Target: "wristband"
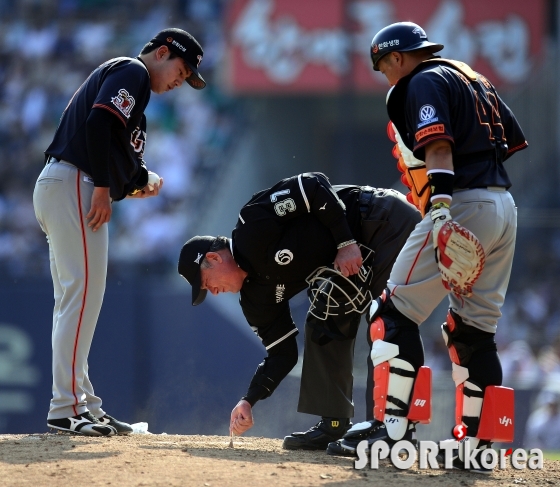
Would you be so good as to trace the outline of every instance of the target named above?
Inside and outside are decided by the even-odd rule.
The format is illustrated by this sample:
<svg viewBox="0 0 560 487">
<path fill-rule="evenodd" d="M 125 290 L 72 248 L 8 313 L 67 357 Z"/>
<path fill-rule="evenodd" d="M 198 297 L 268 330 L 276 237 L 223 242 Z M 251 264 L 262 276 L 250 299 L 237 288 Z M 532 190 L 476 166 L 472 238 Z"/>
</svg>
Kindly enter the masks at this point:
<svg viewBox="0 0 560 487">
<path fill-rule="evenodd" d="M 352 239 L 341 243 L 337 245 L 337 249 L 339 250 L 345 247 L 350 245 L 358 243 L 355 241 L 357 240 Z"/>
<path fill-rule="evenodd" d="M 431 196 L 430 201 L 432 201 L 439 198 L 452 199 L 454 179 L 454 172 L 446 169 L 434 169 L 426 171 L 431 189 Z"/>
</svg>

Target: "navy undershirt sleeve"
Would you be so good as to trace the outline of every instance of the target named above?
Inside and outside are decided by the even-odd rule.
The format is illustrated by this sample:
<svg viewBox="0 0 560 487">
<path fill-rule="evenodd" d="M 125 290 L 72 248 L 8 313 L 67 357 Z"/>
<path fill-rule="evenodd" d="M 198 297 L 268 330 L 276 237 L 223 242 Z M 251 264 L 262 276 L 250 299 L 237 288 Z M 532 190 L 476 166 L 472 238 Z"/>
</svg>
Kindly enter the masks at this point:
<svg viewBox="0 0 560 487">
<path fill-rule="evenodd" d="M 121 122 L 117 117 L 108 111 L 100 108 L 93 108 L 86 122 L 86 133 L 87 151 L 92 172 L 91 176 L 96 187 L 110 187 L 109 170 L 109 160 L 112 130 L 118 126 Z"/>
</svg>

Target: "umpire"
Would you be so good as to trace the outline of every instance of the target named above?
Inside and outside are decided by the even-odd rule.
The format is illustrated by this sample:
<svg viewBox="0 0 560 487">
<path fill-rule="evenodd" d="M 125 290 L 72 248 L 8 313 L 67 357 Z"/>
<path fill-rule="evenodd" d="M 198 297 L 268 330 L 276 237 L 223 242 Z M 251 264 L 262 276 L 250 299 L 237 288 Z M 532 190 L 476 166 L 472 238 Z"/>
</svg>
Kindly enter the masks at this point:
<svg viewBox="0 0 560 487">
<path fill-rule="evenodd" d="M 386 285 L 392 265 L 412 230 L 420 220 L 420 213 L 398 191 L 353 185 L 332 186 L 322 173 L 305 173 L 282 180 L 270 188 L 258 192 L 242 207 L 232 237 L 195 236 L 185 243 L 180 253 L 178 271 L 192 285 L 192 305 L 203 303 L 207 293 L 240 292 L 240 303 L 245 317 L 267 350 L 267 356 L 258 367 L 245 394 L 231 412 L 230 431 L 240 435 L 253 426 L 252 408 L 259 400 L 268 398 L 298 361 L 296 336 L 298 331 L 290 313 L 288 300 L 308 287 L 312 303 L 305 322 L 305 345 L 298 411 L 319 416 L 321 420 L 306 432 L 298 432 L 284 438 L 284 449 L 325 449 L 330 441 L 340 438 L 350 428 L 354 410 L 352 396 L 353 378 L 352 374 L 354 342 L 361 316 Z M 368 411 L 372 411 L 372 391 L 370 386 L 366 397 Z M 339 305 L 340 312 L 332 312 Z"/>
</svg>

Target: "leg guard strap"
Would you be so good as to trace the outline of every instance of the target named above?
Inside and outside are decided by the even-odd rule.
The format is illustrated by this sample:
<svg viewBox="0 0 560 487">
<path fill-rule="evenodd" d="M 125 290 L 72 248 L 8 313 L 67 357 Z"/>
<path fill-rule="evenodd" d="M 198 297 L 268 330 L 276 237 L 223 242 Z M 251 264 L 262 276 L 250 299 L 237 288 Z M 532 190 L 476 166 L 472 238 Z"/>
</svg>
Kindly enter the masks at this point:
<svg viewBox="0 0 560 487">
<path fill-rule="evenodd" d="M 388 361 L 381 363 L 374 368 L 374 417 L 380 421 L 384 420 L 386 414 L 405 418 L 408 414 L 409 400 L 410 393 L 416 374 L 413 368 L 408 362 L 397 358 L 393 358 Z M 386 408 L 388 401 L 400 409 L 390 408 Z"/>
<path fill-rule="evenodd" d="M 483 392 L 481 387 L 471 381 L 465 381 L 460 387 L 462 397 L 457 401 L 456 408 L 456 424 L 463 424 L 467 427 L 468 435 L 475 438 L 478 428 L 483 401 Z"/>
<path fill-rule="evenodd" d="M 468 387 L 469 383 L 467 382 L 463 390 L 464 395 L 470 398 L 479 398 L 483 399 L 484 395 L 481 389 L 479 387 L 477 390 L 469 388 Z"/>
<path fill-rule="evenodd" d="M 374 418 L 380 421 L 384 421 L 389 417 L 405 418 L 409 421 L 427 424 L 431 422 L 431 371 L 429 367 L 423 366 L 416 373 L 410 364 L 399 359 L 392 359 L 375 367 L 374 372 L 375 383 L 374 392 Z M 397 406 L 397 408 L 387 408 L 387 402 Z M 398 367 L 389 364 L 397 362 L 401 362 Z M 411 388 L 413 393 L 409 399 Z M 388 429 L 393 425 L 387 424 Z"/>
<path fill-rule="evenodd" d="M 374 378 L 375 382 L 374 391 L 374 418 L 385 423 L 388 435 L 393 439 L 398 440 L 402 438 L 405 434 L 408 426 L 408 421 L 407 417 L 409 408 L 410 398 L 416 374 L 413 366 L 404 360 L 397 358 L 392 358 L 387 362 L 383 362 L 374 368 Z M 397 407 L 395 408 L 386 408 L 388 402 Z"/>
<path fill-rule="evenodd" d="M 387 394 L 387 401 L 397 406 L 400 409 L 388 408 L 385 409 L 385 414 L 388 414 L 401 417 L 407 417 L 408 415 L 409 404 L 393 396 Z M 389 367 L 389 373 L 398 375 L 402 377 L 406 377 L 414 379 L 416 378 L 416 372 L 396 367 Z"/>
<path fill-rule="evenodd" d="M 416 378 L 416 372 L 407 370 L 401 368 L 395 367 L 390 367 L 389 372 L 392 373 L 405 377 Z"/>
</svg>

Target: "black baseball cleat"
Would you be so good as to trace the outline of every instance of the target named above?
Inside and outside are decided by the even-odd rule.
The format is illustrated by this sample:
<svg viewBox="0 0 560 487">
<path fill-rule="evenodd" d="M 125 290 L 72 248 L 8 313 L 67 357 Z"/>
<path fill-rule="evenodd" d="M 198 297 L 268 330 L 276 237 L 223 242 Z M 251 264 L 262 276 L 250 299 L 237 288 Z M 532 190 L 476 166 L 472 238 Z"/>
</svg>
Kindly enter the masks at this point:
<svg viewBox="0 0 560 487">
<path fill-rule="evenodd" d="M 122 422 L 107 414 L 97 420 L 102 424 L 111 427 L 115 429 L 118 435 L 127 435 L 133 432 L 133 429 L 129 423 Z"/>
<path fill-rule="evenodd" d="M 283 448 L 293 450 L 325 450 L 329 443 L 341 438 L 348 430 L 353 425 L 348 418 L 343 419 L 331 418 L 322 418 L 322 420 L 305 432 L 295 432 L 284 438 Z"/>
<path fill-rule="evenodd" d="M 115 428 L 109 425 L 104 425 L 88 411 L 84 413 L 73 417 L 57 419 L 47 419 L 47 426 L 55 430 L 90 436 L 112 436 L 118 433 Z"/>
<path fill-rule="evenodd" d="M 394 440 L 389 437 L 384 423 L 378 420 L 374 420 L 355 424 L 342 438 L 343 439 L 328 444 L 327 453 L 332 455 L 347 456 L 356 456 L 356 449 L 358 444 L 364 440 L 368 440 L 368 447 L 372 445 L 375 441 L 384 440 L 391 448 L 398 440 Z M 415 436 L 415 423 L 409 422 L 407 431 L 401 440 L 407 440 L 416 446 L 417 442 Z"/>
<path fill-rule="evenodd" d="M 489 475 L 493 472 L 493 469 L 484 466 L 481 461 L 482 453 L 486 448 L 491 448 L 492 443 L 488 441 L 479 440 L 477 446 L 478 452 L 471 457 L 468 468 L 465 466 L 465 462 L 460 459 L 458 449 L 453 449 L 452 462 L 452 467 L 455 469 L 468 471 L 475 473 Z M 441 452 L 435 457 L 438 463 L 443 469 L 445 466 L 445 452 Z"/>
</svg>

